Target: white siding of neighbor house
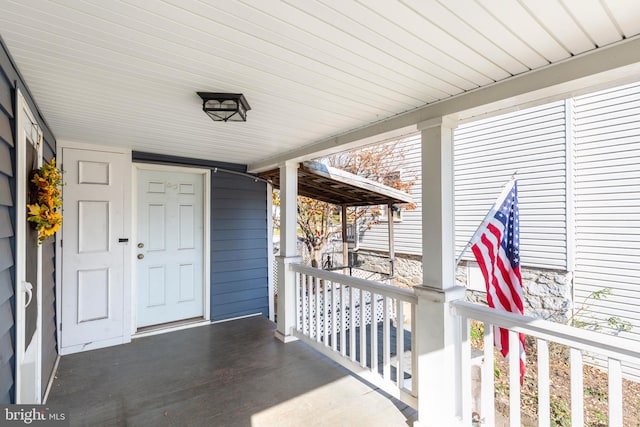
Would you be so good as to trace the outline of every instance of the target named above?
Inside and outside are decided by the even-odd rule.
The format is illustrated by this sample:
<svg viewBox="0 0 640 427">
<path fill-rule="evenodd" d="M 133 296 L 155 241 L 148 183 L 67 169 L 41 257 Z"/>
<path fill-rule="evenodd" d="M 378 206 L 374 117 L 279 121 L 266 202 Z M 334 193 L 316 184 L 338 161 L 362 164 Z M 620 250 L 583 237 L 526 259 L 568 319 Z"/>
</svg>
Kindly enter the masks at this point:
<svg viewBox="0 0 640 427">
<path fill-rule="evenodd" d="M 459 254 L 472 236 L 504 186 L 517 170 L 521 231 L 521 262 L 523 266 L 563 269 L 567 266 L 566 174 L 566 121 L 565 102 L 561 101 L 461 125 L 456 129 L 454 142 L 456 253 Z M 468 251 L 464 259 L 472 259 L 473 255 Z"/>
<path fill-rule="evenodd" d="M 461 125 L 456 129 L 454 141 L 456 253 L 461 251 L 514 171 L 518 170 L 522 264 L 526 267 L 574 271 L 574 304 L 580 316 L 605 320 L 614 316 L 631 323 L 632 329 L 619 335 L 640 342 L 640 82 L 616 88 Z M 417 210 L 403 213 L 402 221 L 395 223 L 397 252 L 421 255 L 421 216 L 419 202 Z M 387 228 L 385 223 L 372 227 L 360 244 L 361 249 L 387 250 Z M 420 135 L 402 142 L 407 153 L 406 167 L 420 173 Z M 605 288 L 611 289 L 613 295 L 599 300 L 588 297 L 591 293 Z M 640 366 L 625 366 L 626 375 L 640 380 Z M 420 200 L 420 180 L 412 190 L 416 200 Z M 473 259 L 469 251 L 464 258 Z"/>
<path fill-rule="evenodd" d="M 422 253 L 421 234 L 422 236 L 420 201 L 421 197 L 421 156 L 420 133 L 400 141 L 397 145 L 397 152 L 403 153 L 403 158 L 399 162 L 398 168 L 401 172 L 401 178 L 410 180 L 416 179 L 409 192 L 416 202 L 416 210 L 403 210 L 401 214 L 401 221 L 394 221 L 395 250 L 399 253 L 419 255 Z M 388 223 L 385 219 L 378 224 L 372 225 L 370 229 L 362 231 L 360 237 L 360 248 L 366 250 L 372 250 L 384 252 L 388 252 Z"/>
<path fill-rule="evenodd" d="M 606 91 L 575 98 L 575 130 L 576 152 L 575 175 L 576 241 L 575 276 L 575 301 L 579 306 L 592 292 L 605 288 L 612 289 L 612 296 L 599 300 L 589 298 L 586 305 L 586 314 L 602 319 L 617 316 L 632 323 L 633 329 L 620 335 L 640 342 L 640 82 Z M 628 369 L 636 378 L 640 378 L 640 366 Z"/>
<path fill-rule="evenodd" d="M 518 171 L 521 224 L 522 264 L 526 266 L 565 269 L 567 265 L 566 176 L 565 103 L 562 101 L 462 125 L 455 131 L 455 192 L 456 254 L 460 253 L 488 211 L 504 184 L 508 182 L 513 172 Z M 417 202 L 417 210 L 402 212 L 402 220 L 394 224 L 396 253 L 421 255 L 421 212 L 420 207 L 421 187 L 419 178 L 410 191 Z M 405 153 L 404 166 L 405 172 L 420 175 L 420 134 L 401 141 L 400 146 Z M 384 222 L 374 226 L 361 237 L 360 249 L 387 251 L 387 224 Z M 466 258 L 473 255 L 468 251 Z"/>
</svg>

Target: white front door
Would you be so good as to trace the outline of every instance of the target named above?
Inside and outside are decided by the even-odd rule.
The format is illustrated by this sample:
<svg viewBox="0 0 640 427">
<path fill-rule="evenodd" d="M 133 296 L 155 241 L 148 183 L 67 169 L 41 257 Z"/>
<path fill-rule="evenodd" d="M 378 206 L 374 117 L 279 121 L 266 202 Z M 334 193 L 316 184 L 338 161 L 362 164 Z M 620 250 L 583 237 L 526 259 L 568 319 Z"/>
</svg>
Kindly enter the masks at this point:
<svg viewBox="0 0 640 427">
<path fill-rule="evenodd" d="M 42 295 L 42 247 L 37 244 L 38 234 L 27 222 L 26 203 L 32 203 L 30 195 L 29 172 L 42 165 L 42 133 L 36 125 L 36 121 L 19 90 L 17 90 L 17 165 L 16 248 L 16 266 L 15 270 L 17 287 L 16 300 L 16 403 L 31 404 L 40 403 L 42 398 L 41 381 Z"/>
<path fill-rule="evenodd" d="M 125 297 L 128 285 L 127 259 L 130 255 L 127 239 L 128 176 L 130 176 L 130 154 L 125 153 L 71 148 L 62 148 L 64 176 L 63 198 L 64 202 L 62 239 L 61 330 L 61 354 L 125 342 L 130 339 L 130 331 L 126 328 L 128 317 Z"/>
<path fill-rule="evenodd" d="M 206 175 L 197 172 L 137 169 L 137 237 L 136 246 L 137 294 L 136 326 L 141 327 L 200 317 L 205 317 L 204 288 L 204 238 L 205 234 L 204 221 L 204 180 Z"/>
</svg>

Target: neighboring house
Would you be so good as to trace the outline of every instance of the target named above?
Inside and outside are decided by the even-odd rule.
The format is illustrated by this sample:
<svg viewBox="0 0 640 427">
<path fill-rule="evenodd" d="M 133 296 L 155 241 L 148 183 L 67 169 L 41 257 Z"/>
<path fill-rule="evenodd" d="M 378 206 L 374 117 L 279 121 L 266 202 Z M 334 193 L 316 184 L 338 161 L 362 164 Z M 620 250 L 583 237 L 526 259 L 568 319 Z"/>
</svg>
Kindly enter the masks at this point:
<svg viewBox="0 0 640 427">
<path fill-rule="evenodd" d="M 143 153 L 109 147 L 56 142 L 4 45 L 0 46 L 0 403 L 39 402 L 46 392 L 58 355 L 123 343 L 160 323 L 217 321 L 256 314 L 270 315 L 268 291 L 268 200 L 266 182 L 244 176 L 245 165 Z M 64 221 L 57 248 L 55 239 L 49 239 L 41 246 L 36 246 L 35 234 L 25 220 L 28 174 L 39 161 L 47 161 L 56 156 L 64 172 Z M 29 302 L 24 281 L 33 284 L 33 297 L 26 309 L 19 309 Z M 136 270 L 137 284 L 132 288 L 131 269 Z M 132 192 L 136 194 L 137 205 L 129 206 Z M 132 215 L 139 221 L 132 230 L 130 226 Z M 133 265 L 129 260 L 136 255 L 140 263 Z M 17 307 L 16 320 L 14 324 L 13 307 Z M 54 288 L 54 280 L 64 285 Z M 31 378 L 41 378 L 35 385 Z"/>
<path fill-rule="evenodd" d="M 640 229 L 638 225 L 640 218 L 640 174 L 636 166 L 640 160 L 640 82 L 459 125 L 455 133 L 455 204 L 456 254 L 461 252 L 506 182 L 517 171 L 521 220 L 522 267 L 529 313 L 566 322 L 575 312 L 604 321 L 603 329 L 607 329 L 606 320 L 614 316 L 631 323 L 632 329 L 619 335 L 640 342 Z M 421 253 L 421 209 L 404 211 L 395 226 L 397 256 L 419 257 Z M 475 290 L 484 287 L 479 271 L 469 250 L 462 259 L 458 280 Z M 361 236 L 360 251 L 386 251 L 386 224 L 379 224 Z M 401 169 L 420 170 L 420 135 L 401 141 L 407 155 Z M 590 293 L 605 288 L 611 289 L 612 295 L 602 299 L 589 298 Z M 411 191 L 418 196 L 421 190 L 419 182 Z"/>
</svg>

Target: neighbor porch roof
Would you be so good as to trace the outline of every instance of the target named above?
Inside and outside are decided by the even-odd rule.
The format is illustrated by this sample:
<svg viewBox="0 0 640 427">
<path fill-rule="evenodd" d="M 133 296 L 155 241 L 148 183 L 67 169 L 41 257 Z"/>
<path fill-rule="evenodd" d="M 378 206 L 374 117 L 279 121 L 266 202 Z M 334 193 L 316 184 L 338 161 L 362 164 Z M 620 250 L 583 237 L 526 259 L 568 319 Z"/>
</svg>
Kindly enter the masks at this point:
<svg viewBox="0 0 640 427">
<path fill-rule="evenodd" d="M 346 206 L 350 207 L 395 204 L 414 203 L 413 198 L 408 194 L 375 181 L 317 162 L 306 161 L 301 164 L 298 170 L 298 194 L 307 197 L 340 206 Z M 262 173 L 259 176 L 269 181 L 278 188 L 280 184 L 280 171 L 277 169 Z"/>
</svg>

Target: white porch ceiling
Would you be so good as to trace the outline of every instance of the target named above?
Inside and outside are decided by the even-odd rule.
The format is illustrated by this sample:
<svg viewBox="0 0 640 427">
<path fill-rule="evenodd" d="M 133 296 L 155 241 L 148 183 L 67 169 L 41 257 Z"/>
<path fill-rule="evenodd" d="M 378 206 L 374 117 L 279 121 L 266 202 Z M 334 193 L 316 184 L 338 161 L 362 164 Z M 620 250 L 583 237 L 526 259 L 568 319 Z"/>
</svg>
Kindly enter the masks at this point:
<svg viewBox="0 0 640 427">
<path fill-rule="evenodd" d="M 636 0 L 283 0 L 200 1 L 196 0 L 113 0 L 0 0 L 0 33 L 57 139 L 127 147 L 141 151 L 248 164 L 275 157 L 456 95 L 499 82 L 634 37 L 640 33 L 640 2 Z M 214 123 L 202 111 L 197 91 L 244 93 L 252 108 L 245 123 Z"/>
</svg>

